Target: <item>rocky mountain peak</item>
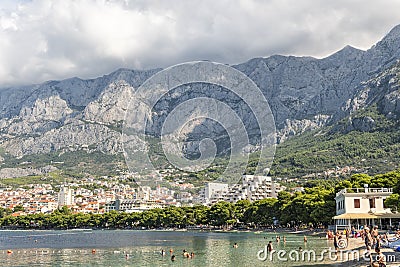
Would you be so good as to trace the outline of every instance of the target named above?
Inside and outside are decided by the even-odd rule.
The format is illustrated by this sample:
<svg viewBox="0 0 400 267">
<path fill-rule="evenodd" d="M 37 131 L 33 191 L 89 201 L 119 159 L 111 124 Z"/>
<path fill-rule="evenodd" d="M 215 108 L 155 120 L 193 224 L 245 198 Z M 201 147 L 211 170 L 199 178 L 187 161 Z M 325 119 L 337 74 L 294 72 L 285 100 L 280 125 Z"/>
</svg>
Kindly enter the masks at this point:
<svg viewBox="0 0 400 267">
<path fill-rule="evenodd" d="M 400 39 L 400 24 L 391 29 L 389 33 L 381 40 L 384 41 L 388 43 L 392 43 L 392 42 Z M 398 41 L 397 43 L 393 43 L 393 45 L 398 45 L 396 46 L 400 47 L 400 43 Z"/>
<path fill-rule="evenodd" d="M 362 55 L 365 51 L 356 48 L 349 45 L 344 46 L 342 49 L 327 58 L 340 58 L 353 59 L 357 57 Z"/>
<path fill-rule="evenodd" d="M 400 57 L 400 25 L 395 26 L 383 39 L 366 51 L 365 57 L 369 59 L 368 64 L 365 64 L 364 67 L 369 73 L 374 74 L 384 70 L 394 64 Z"/>
<path fill-rule="evenodd" d="M 288 136 L 300 134 L 309 129 L 315 129 L 339 120 L 349 112 L 373 103 L 373 96 L 379 96 L 387 113 L 398 114 L 400 103 L 397 87 L 398 81 L 391 68 L 400 58 L 400 25 L 392 29 L 389 34 L 369 50 L 365 51 L 349 46 L 323 59 L 276 55 L 266 58 L 256 58 L 233 67 L 244 73 L 254 81 L 266 97 L 274 116 L 277 127 L 279 140 L 284 141 Z M 120 152 L 118 127 L 123 119 L 126 108 L 134 96 L 135 90 L 145 81 L 161 69 L 139 71 L 122 68 L 111 73 L 95 79 L 84 80 L 77 77 L 60 81 L 50 81 L 42 84 L 22 87 L 10 88 L 0 91 L 0 148 L 12 155 L 17 156 L 55 151 L 78 150 L 82 148 L 96 150 L 111 154 Z M 232 102 L 232 108 L 245 118 L 249 117 L 244 108 L 233 97 L 220 99 Z M 369 130 L 374 125 L 370 119 L 361 120 L 352 119 L 351 126 Z M 204 92 L 209 92 L 210 96 L 217 97 L 223 94 L 211 86 L 203 86 Z M 196 95 L 196 90 L 189 90 L 181 95 L 181 99 L 169 98 L 174 101 L 181 101 Z M 159 114 L 148 114 L 154 122 L 170 107 L 166 100 L 165 109 L 160 109 Z M 246 127 L 252 131 L 258 127 L 253 120 L 246 119 Z M 143 117 L 146 109 L 138 109 L 134 116 Z M 221 132 L 211 125 L 208 132 Z M 333 116 L 341 106 L 340 116 Z M 388 76 L 383 74 L 388 71 Z"/>
</svg>

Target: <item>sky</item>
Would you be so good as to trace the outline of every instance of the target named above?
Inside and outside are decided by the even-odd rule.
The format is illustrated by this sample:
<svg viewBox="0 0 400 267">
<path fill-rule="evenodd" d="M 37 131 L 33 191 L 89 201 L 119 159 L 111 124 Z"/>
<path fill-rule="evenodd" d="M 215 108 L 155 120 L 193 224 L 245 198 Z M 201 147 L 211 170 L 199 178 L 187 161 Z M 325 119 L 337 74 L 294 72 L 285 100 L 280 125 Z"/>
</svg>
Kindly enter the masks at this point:
<svg viewBox="0 0 400 267">
<path fill-rule="evenodd" d="M 163 68 L 188 61 L 205 60 L 231 64 L 241 63 L 256 57 L 266 57 L 276 54 L 287 55 L 324 57 L 349 45 L 365 50 L 377 42 L 395 26 L 400 24 L 400 0 L 394 0 L 256 0 L 202 0 L 160 1 L 144 0 L 133 1 L 125 0 L 70 0 L 66 1 L 50 0 L 0 0 L 0 87 L 39 83 L 49 80 L 57 80 L 71 77 L 90 78 L 101 76 L 120 68 L 142 69 Z"/>
</svg>

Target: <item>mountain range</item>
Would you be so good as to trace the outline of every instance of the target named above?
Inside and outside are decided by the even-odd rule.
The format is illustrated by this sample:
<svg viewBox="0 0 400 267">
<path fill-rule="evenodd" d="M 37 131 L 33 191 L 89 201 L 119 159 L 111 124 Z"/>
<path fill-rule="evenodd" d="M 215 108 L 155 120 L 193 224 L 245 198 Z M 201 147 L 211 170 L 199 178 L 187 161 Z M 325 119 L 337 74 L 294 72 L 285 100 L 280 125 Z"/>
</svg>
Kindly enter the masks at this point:
<svg viewBox="0 0 400 267">
<path fill-rule="evenodd" d="M 265 58 L 255 58 L 243 63 L 232 66 L 252 79 L 268 100 L 277 127 L 277 143 L 282 144 L 292 137 L 329 127 L 328 133 L 372 132 L 378 129 L 379 124 L 373 116 L 354 116 L 364 110 L 374 109 L 386 119 L 396 124 L 399 118 L 400 110 L 400 24 L 391 30 L 385 37 L 369 49 L 365 51 L 348 46 L 325 58 L 301 57 L 276 55 Z M 120 139 L 121 128 L 127 107 L 134 96 L 135 90 L 145 81 L 162 69 L 142 70 L 119 69 L 112 73 L 95 79 L 84 80 L 79 78 L 72 78 L 60 81 L 50 81 L 40 84 L 0 89 L 0 159 L 3 163 L 0 172 L 0 177 L 16 177 L 27 173 L 26 167 L 17 167 L 9 164 L 17 162 L 20 164 L 38 155 L 61 155 L 66 153 L 80 155 L 82 152 L 121 156 L 122 150 Z M 202 94 L 218 99 L 224 98 L 243 118 L 247 117 L 241 104 L 237 102 L 234 95 L 221 95 L 221 90 L 212 85 L 201 86 Z M 196 97 L 193 88 L 188 87 L 173 98 L 185 98 Z M 152 121 L 156 121 L 169 107 L 165 107 L 152 114 Z M 220 128 L 208 124 L 204 129 L 215 131 L 216 136 L 222 133 Z M 245 122 L 247 129 L 256 129 L 255 120 L 250 119 Z M 202 134 L 202 130 L 196 129 L 200 132 L 190 134 Z"/>
</svg>

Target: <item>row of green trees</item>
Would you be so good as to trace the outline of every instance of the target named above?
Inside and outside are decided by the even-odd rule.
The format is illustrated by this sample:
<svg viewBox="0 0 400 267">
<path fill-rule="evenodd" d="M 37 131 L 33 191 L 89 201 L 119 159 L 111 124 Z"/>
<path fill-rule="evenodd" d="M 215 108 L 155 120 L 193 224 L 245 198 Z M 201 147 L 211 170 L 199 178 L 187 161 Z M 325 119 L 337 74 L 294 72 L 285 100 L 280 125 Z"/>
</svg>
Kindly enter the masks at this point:
<svg viewBox="0 0 400 267">
<path fill-rule="evenodd" d="M 63 229 L 82 228 L 134 228 L 143 227 L 147 228 L 170 227 L 186 227 L 194 225 L 225 226 L 240 226 L 265 227 L 277 224 L 284 226 L 295 226 L 304 225 L 325 226 L 332 223 L 332 218 L 335 214 L 335 193 L 344 188 L 363 187 L 365 183 L 372 187 L 389 187 L 394 188 L 395 193 L 385 202 L 392 207 L 400 207 L 399 197 L 400 191 L 400 172 L 396 171 L 371 177 L 365 174 L 357 174 L 346 180 L 337 181 L 321 180 L 314 180 L 305 184 L 303 191 L 293 193 L 285 192 L 280 192 L 277 199 L 272 198 L 255 201 L 241 200 L 234 204 L 226 202 L 219 202 L 209 207 L 200 205 L 192 207 L 176 207 L 172 206 L 164 209 L 154 209 L 139 213 L 127 213 L 114 211 L 103 214 L 74 214 L 65 207 L 50 214 L 35 214 L 15 217 L 10 215 L 10 210 L 0 209 L 0 226 L 16 228 Z"/>
<path fill-rule="evenodd" d="M 0 211 L 0 226 L 8 228 L 36 229 L 62 229 L 85 228 L 147 228 L 172 227 L 182 228 L 197 225 L 204 225 L 220 227 L 227 226 L 237 226 L 266 227 L 278 222 L 285 224 L 297 225 L 311 223 L 328 223 L 333 215 L 334 205 L 327 190 L 310 189 L 305 193 L 297 193 L 293 195 L 286 192 L 279 193 L 279 199 L 265 199 L 253 202 L 242 200 L 234 204 L 227 202 L 219 202 L 209 207 L 201 205 L 190 207 L 178 207 L 172 206 L 162 209 L 153 209 L 139 213 L 129 213 L 113 211 L 102 214 L 95 214 L 73 213 L 65 207 L 50 214 L 34 214 L 18 216 L 12 216 L 10 211 L 4 210 Z"/>
</svg>

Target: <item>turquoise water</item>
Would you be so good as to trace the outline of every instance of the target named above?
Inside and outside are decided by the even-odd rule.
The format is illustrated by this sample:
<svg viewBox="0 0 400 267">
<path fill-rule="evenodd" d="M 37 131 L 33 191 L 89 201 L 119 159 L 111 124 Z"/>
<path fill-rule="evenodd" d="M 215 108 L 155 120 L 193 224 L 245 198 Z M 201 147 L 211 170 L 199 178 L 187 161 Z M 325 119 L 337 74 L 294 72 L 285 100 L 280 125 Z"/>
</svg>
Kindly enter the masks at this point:
<svg viewBox="0 0 400 267">
<path fill-rule="evenodd" d="M 272 266 L 304 266 L 306 262 L 299 262 L 291 261 L 281 262 L 274 259 L 272 263 L 269 259 L 262 261 L 257 256 L 259 251 L 264 249 L 268 241 L 273 240 L 274 250 L 298 251 L 300 246 L 304 249 L 314 249 L 317 253 L 332 246 L 331 242 L 317 237 L 308 237 L 308 241 L 305 245 L 302 236 L 286 234 L 287 240 L 286 244 L 275 241 L 275 234 L 267 233 L 240 232 L 158 231 L 106 230 L 108 231 L 0 231 L 0 266 L 123 266 Z M 183 249 L 195 253 L 195 257 L 190 259 L 182 257 Z M 173 249 L 176 260 L 172 263 L 169 250 Z M 160 255 L 163 248 L 166 252 L 166 256 Z M 235 241 L 239 248 L 232 248 Z M 13 254 L 8 254 L 6 250 L 12 250 Z M 316 262 L 307 262 L 307 264 L 316 264 Z M 95 253 L 91 252 L 95 248 Z"/>
</svg>

